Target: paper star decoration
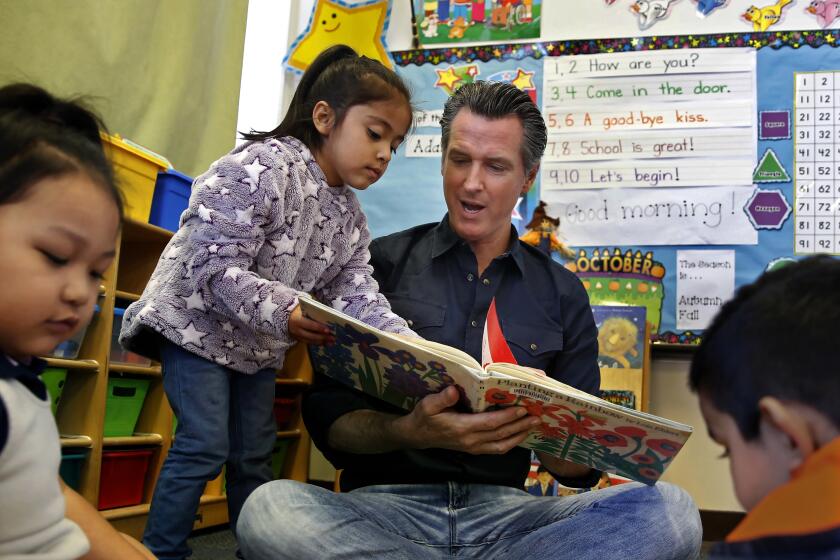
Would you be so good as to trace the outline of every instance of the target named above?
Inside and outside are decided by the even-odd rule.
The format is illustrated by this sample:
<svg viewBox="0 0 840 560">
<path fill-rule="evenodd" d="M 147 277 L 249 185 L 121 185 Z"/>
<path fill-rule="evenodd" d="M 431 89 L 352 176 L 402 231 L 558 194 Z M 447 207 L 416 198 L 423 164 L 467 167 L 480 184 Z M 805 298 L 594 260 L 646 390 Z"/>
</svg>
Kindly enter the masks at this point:
<svg viewBox="0 0 840 560">
<path fill-rule="evenodd" d="M 535 72 L 527 72 L 521 69 L 522 68 L 517 68 L 517 74 L 511 83 L 519 89 L 522 90 L 534 89 L 533 78 Z"/>
<path fill-rule="evenodd" d="M 316 0 L 307 29 L 295 40 L 283 61 L 285 67 L 293 72 L 302 73 L 321 52 L 335 44 L 345 44 L 351 47 L 359 54 L 377 60 L 389 68 L 393 68 L 385 40 L 390 14 L 390 0 L 370 0 L 365 2 L 349 3 L 344 0 Z"/>
<path fill-rule="evenodd" d="M 435 69 L 438 77 L 435 87 L 442 87 L 450 91 L 454 91 L 453 85 L 462 79 L 456 73 L 454 67 L 450 66 L 445 70 Z"/>
</svg>

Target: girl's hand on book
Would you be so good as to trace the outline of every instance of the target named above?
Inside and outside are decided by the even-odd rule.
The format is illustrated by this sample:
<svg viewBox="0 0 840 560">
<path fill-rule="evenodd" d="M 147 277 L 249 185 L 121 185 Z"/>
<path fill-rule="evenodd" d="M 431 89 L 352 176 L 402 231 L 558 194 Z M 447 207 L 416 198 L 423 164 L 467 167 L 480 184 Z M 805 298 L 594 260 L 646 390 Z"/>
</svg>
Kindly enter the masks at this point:
<svg viewBox="0 0 840 560">
<path fill-rule="evenodd" d="M 300 342 L 318 345 L 333 344 L 335 341 L 334 335 L 328 326 L 317 321 L 308 318 L 303 315 L 299 303 L 294 309 L 290 315 L 288 323 L 288 329 L 291 337 Z"/>
<path fill-rule="evenodd" d="M 496 411 L 477 413 L 466 413 L 456 412 L 453 408 L 459 398 L 459 392 L 453 387 L 449 387 L 443 391 L 423 398 L 408 415 L 400 417 L 396 422 L 401 423 L 400 430 L 415 448 L 440 448 L 461 451 L 476 455 L 483 454 L 503 454 L 524 441 L 532 429 L 539 424 L 539 419 L 526 416 L 526 410 L 520 407 L 511 407 Z"/>
</svg>

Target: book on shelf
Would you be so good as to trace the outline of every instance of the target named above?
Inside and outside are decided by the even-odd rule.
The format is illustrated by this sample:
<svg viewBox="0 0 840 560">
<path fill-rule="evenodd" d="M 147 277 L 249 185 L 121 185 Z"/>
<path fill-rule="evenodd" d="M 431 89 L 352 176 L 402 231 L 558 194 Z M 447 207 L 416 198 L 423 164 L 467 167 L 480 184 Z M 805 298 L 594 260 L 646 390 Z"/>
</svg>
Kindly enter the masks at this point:
<svg viewBox="0 0 840 560">
<path fill-rule="evenodd" d="M 616 305 L 592 305 L 593 316 L 598 330 L 599 353 L 598 360 L 600 368 L 620 368 L 641 370 L 643 366 L 644 347 L 646 343 L 645 334 L 646 308 L 638 306 Z"/>
<path fill-rule="evenodd" d="M 459 404 L 465 411 L 480 412 L 510 406 L 520 406 L 543 421 L 520 446 L 604 471 L 614 473 L 652 485 L 661 475 L 690 436 L 693 427 L 612 403 L 560 382 L 535 369 L 509 363 L 495 362 L 483 366 L 466 352 L 433 341 L 396 335 L 379 330 L 309 297 L 300 297 L 303 315 L 330 326 L 335 336 L 335 344 L 320 346 L 310 345 L 309 351 L 314 371 L 403 409 L 410 411 L 420 399 L 453 384 L 461 395 Z"/>
</svg>

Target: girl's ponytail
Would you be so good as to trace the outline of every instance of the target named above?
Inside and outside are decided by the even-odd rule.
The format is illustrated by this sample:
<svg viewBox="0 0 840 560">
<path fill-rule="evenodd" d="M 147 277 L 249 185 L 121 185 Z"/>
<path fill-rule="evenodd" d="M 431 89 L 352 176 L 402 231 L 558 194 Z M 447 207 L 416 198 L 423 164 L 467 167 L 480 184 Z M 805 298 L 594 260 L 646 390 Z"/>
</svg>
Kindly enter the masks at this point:
<svg viewBox="0 0 840 560">
<path fill-rule="evenodd" d="M 400 77 L 377 61 L 357 54 L 352 48 L 346 45 L 335 45 L 325 50 L 312 62 L 303 75 L 293 96 L 288 110 L 281 123 L 272 131 L 242 133 L 243 138 L 250 140 L 262 140 L 287 136 L 296 137 L 312 150 L 320 146 L 322 139 L 312 121 L 312 111 L 319 101 L 326 101 L 335 112 L 337 123 L 341 122 L 347 109 L 355 105 L 391 98 L 396 93 L 404 97 L 410 105 L 410 92 Z"/>
</svg>

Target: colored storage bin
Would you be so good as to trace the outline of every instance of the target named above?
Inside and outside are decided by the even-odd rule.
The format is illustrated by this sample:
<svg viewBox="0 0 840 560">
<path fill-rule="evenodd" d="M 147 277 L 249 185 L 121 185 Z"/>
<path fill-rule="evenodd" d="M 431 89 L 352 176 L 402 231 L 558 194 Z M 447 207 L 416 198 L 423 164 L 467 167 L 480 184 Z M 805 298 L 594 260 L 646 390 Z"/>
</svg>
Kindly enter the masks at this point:
<svg viewBox="0 0 840 560">
<path fill-rule="evenodd" d="M 271 461 L 272 470 L 274 479 L 280 479 L 282 475 L 283 470 L 290 441 L 287 438 L 276 442 Z"/>
<path fill-rule="evenodd" d="M 273 410 L 278 430 L 283 430 L 288 429 L 294 411 L 296 406 L 296 399 L 283 397 L 276 397 L 274 400 L 274 406 Z"/>
<path fill-rule="evenodd" d="M 70 359 L 77 359 L 87 331 L 91 323 L 96 320 L 100 311 L 100 306 L 96 304 L 90 323 L 82 328 L 70 339 L 66 340 L 57 346 L 49 355 L 51 357 Z"/>
<path fill-rule="evenodd" d="M 113 508 L 137 505 L 142 502 L 146 477 L 153 453 L 151 449 L 134 449 L 132 450 L 105 450 L 102 454 L 98 508 L 101 510 Z"/>
<path fill-rule="evenodd" d="M 59 473 L 63 481 L 70 487 L 78 491 L 80 487 L 82 467 L 86 458 L 86 452 L 82 451 L 80 452 L 69 452 L 62 454 Z"/>
<path fill-rule="evenodd" d="M 124 197 L 126 216 L 140 222 L 148 222 L 158 172 L 165 170 L 168 166 L 168 162 L 147 151 L 125 140 L 118 135 L 109 136 L 103 134 L 103 147 L 113 166 L 117 184 Z"/>
<path fill-rule="evenodd" d="M 133 435 L 148 389 L 150 381 L 146 379 L 127 378 L 110 376 L 108 383 L 104 425 L 104 437 L 129 436 Z"/>
<path fill-rule="evenodd" d="M 159 172 L 157 176 L 149 221 L 153 224 L 171 231 L 176 231 L 179 226 L 180 216 L 188 207 L 193 179 L 174 170 L 169 170 L 165 172 Z"/>
<path fill-rule="evenodd" d="M 119 337 L 125 312 L 125 308 L 114 308 L 114 321 L 112 329 L 112 335 L 111 348 L 109 360 L 112 363 L 118 363 L 142 366 L 151 366 L 151 360 L 138 354 L 125 350 L 119 343 Z"/>
<path fill-rule="evenodd" d="M 40 376 L 46 387 L 51 400 L 52 415 L 56 415 L 57 409 L 66 379 L 67 373 L 67 369 L 63 368 L 45 368 Z"/>
</svg>

